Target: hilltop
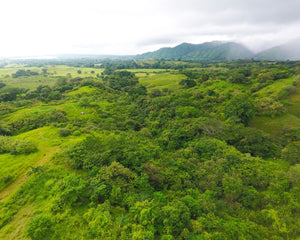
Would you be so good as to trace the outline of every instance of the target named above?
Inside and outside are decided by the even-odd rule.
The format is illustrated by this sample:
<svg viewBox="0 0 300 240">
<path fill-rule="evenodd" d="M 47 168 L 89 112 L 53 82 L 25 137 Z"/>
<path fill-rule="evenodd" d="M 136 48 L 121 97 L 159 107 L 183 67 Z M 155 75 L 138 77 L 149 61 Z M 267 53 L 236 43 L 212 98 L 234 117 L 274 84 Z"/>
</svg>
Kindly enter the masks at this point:
<svg viewBox="0 0 300 240">
<path fill-rule="evenodd" d="M 242 59 L 251 59 L 254 55 L 251 51 L 244 46 L 240 44 L 232 42 L 213 41 L 200 44 L 183 43 L 173 48 L 162 48 L 156 51 L 142 54 L 135 57 L 138 59 L 165 59 L 174 60 L 178 59 L 185 60 L 210 61 L 220 61 Z"/>
<path fill-rule="evenodd" d="M 275 47 L 269 48 L 256 54 L 243 45 L 238 43 L 232 42 L 225 42 L 219 41 L 207 42 L 200 44 L 183 43 L 177 46 L 173 47 L 167 47 L 151 52 L 144 53 L 139 55 L 135 56 L 136 59 L 158 59 L 177 60 L 208 61 L 223 61 L 243 59 L 252 59 L 266 61 L 273 61 L 300 60 L 300 38 L 295 40 Z"/>
</svg>

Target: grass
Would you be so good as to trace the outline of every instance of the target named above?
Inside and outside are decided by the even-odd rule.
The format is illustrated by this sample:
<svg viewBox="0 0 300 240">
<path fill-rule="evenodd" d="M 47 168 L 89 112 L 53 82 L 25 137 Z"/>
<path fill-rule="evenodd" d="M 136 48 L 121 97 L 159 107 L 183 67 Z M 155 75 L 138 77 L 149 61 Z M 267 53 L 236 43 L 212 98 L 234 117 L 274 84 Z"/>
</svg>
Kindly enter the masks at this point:
<svg viewBox="0 0 300 240">
<path fill-rule="evenodd" d="M 10 223 L 2 228 L 1 230 L 0 228 L 0 239 L 7 239 L 11 240 L 18 239 L 26 239 L 25 234 L 25 229 L 26 225 L 30 218 L 34 213 L 34 206 L 30 205 L 21 208 Z"/>
<path fill-rule="evenodd" d="M 292 78 L 278 80 L 276 81 L 272 84 L 260 90 L 256 93 L 256 95 L 262 97 L 269 96 L 273 96 L 277 97 L 281 90 L 285 88 L 287 86 L 292 85 L 294 78 L 295 77 L 290 77 Z"/>
<path fill-rule="evenodd" d="M 26 115 L 30 115 L 42 112 L 48 112 L 55 108 L 57 106 L 45 105 L 39 105 L 37 106 L 33 106 L 29 108 L 21 108 L 15 112 L 8 114 L 7 115 L 2 117 L 3 122 L 4 122 L 8 123 L 13 121 L 19 119 L 26 117 Z"/>
<path fill-rule="evenodd" d="M 273 118 L 267 117 L 257 117 L 251 122 L 251 126 L 260 129 L 269 133 L 274 136 L 279 135 L 284 129 L 295 128 L 300 128 L 300 92 L 298 87 L 298 92 L 297 92 L 286 97 L 282 101 L 285 106 L 286 110 L 286 114 L 281 115 Z M 271 96 L 269 95 L 277 96 L 281 90 L 287 86 L 292 85 L 294 78 L 285 79 L 279 80 L 272 84 L 264 88 L 257 92 L 259 96 L 263 97 L 264 96 Z"/>
<path fill-rule="evenodd" d="M 287 101 L 286 107 L 288 112 L 300 118 L 300 89 L 298 86 L 298 91 L 295 93 L 290 95 L 283 100 L 286 101 Z"/>
<path fill-rule="evenodd" d="M 267 117 L 256 117 L 251 123 L 251 127 L 257 128 L 262 130 L 274 136 L 279 135 L 284 129 L 288 129 L 292 127 L 300 128 L 300 118 L 297 117 L 291 114 L 287 113 L 273 118 Z"/>
<path fill-rule="evenodd" d="M 45 127 L 26 132 L 14 137 L 17 139 L 25 139 L 32 140 L 36 142 L 39 150 L 37 152 L 27 155 L 21 154 L 23 155 L 0 154 L 0 176 L 12 176 L 12 181 L 16 180 L 12 185 L 9 185 L 10 181 L 6 184 L 1 183 L 0 188 L 0 200 L 5 198 L 8 194 L 15 190 L 15 185 L 17 187 L 26 180 L 25 176 L 29 169 L 29 166 L 42 165 L 46 164 L 57 151 L 72 142 L 75 142 L 83 138 L 85 136 L 76 136 L 60 137 L 58 133 L 58 129 L 53 127 Z M 9 190 L 4 188 L 8 186 Z M 21 183 L 17 180 L 20 179 L 21 179 Z"/>
<path fill-rule="evenodd" d="M 177 90 L 179 87 L 179 83 L 181 80 L 186 78 L 186 76 L 182 74 L 177 74 L 170 72 L 165 72 L 167 73 L 162 73 L 154 74 L 156 73 L 151 73 L 148 75 L 140 77 L 139 80 L 140 83 L 145 86 L 149 89 L 160 89 L 167 88 L 171 90 Z"/>
<path fill-rule="evenodd" d="M 47 67 L 48 71 L 48 72 L 50 75 L 59 76 L 66 76 L 70 74 L 71 74 L 71 78 L 80 77 L 84 78 L 89 77 L 96 77 L 97 74 L 100 74 L 105 70 L 103 69 L 88 68 L 76 67 L 78 68 L 66 66 L 61 65 L 57 65 L 55 66 L 51 66 Z M 80 70 L 81 72 L 81 74 L 80 74 L 76 71 Z M 96 73 L 91 73 L 91 71 L 93 71 Z"/>
<path fill-rule="evenodd" d="M 102 73 L 104 69 L 86 68 L 77 68 L 60 65 L 54 66 L 40 67 L 42 68 L 34 67 L 25 67 L 21 65 L 13 66 L 9 66 L 5 68 L 0 69 L 0 81 L 8 85 L 3 89 L 7 88 L 14 87 L 29 89 L 34 89 L 41 85 L 46 85 L 53 86 L 56 82 L 58 77 L 62 77 L 73 78 L 77 77 L 86 78 L 91 77 L 95 78 L 97 75 Z M 40 73 L 40 75 L 24 77 L 12 78 L 12 74 L 16 72 L 19 69 L 29 70 Z M 43 68 L 47 68 L 47 75 L 45 76 L 41 74 Z M 76 71 L 81 70 L 81 75 Z M 90 72 L 94 71 L 94 73 Z"/>
</svg>

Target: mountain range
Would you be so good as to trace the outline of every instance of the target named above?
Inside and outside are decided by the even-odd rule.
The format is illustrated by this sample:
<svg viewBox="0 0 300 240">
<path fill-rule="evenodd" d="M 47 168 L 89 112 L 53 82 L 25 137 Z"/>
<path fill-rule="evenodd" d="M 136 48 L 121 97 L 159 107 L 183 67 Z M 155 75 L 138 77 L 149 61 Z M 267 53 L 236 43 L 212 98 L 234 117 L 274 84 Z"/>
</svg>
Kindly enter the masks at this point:
<svg viewBox="0 0 300 240">
<path fill-rule="evenodd" d="M 173 48 L 169 47 L 163 48 L 153 52 L 149 52 L 135 56 L 136 59 L 154 59 L 185 60 L 208 61 L 223 61 L 228 60 L 249 59 L 262 60 L 275 61 L 296 60 L 300 60 L 300 38 L 282 45 L 265 50 L 256 54 L 249 50 L 248 48 L 241 44 L 233 42 L 224 42 L 218 41 L 208 42 L 200 44 L 183 43 Z"/>
</svg>

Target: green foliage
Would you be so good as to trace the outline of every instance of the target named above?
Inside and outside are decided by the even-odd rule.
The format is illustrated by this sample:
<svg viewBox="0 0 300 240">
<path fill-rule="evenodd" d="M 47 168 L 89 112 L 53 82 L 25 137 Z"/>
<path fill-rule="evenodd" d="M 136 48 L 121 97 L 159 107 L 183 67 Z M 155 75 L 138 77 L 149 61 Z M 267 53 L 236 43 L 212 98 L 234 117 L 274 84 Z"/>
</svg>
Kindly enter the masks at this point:
<svg viewBox="0 0 300 240">
<path fill-rule="evenodd" d="M 231 126 L 227 126 L 227 129 L 221 134 L 223 135 L 219 137 L 224 140 L 229 144 L 234 146 L 240 151 L 244 153 L 250 153 L 254 156 L 257 156 L 265 158 L 272 158 L 280 156 L 280 148 L 275 140 L 268 134 L 260 130 L 256 129 L 246 128 L 240 125 L 233 125 Z"/>
<path fill-rule="evenodd" d="M 14 78 L 17 78 L 23 76 L 31 76 L 38 75 L 38 73 L 30 70 L 25 70 L 21 69 L 16 72 L 17 73 L 12 74 L 13 79 Z"/>
<path fill-rule="evenodd" d="M 300 162 L 300 141 L 292 141 L 294 142 L 290 142 L 282 151 L 282 158 L 288 162 L 292 164 L 299 164 Z"/>
<path fill-rule="evenodd" d="M 17 154 L 29 154 L 34 152 L 37 151 L 37 146 L 34 141 L 28 140 L 20 140 L 19 142 L 18 140 L 15 146 L 15 150 Z"/>
<path fill-rule="evenodd" d="M 108 86 L 114 89 L 119 90 L 124 89 L 128 91 L 128 89 L 129 89 L 137 84 L 138 84 L 138 80 L 133 73 L 126 71 L 119 71 L 117 72 L 112 73 L 114 74 L 109 75 L 104 78 L 104 81 L 107 82 Z"/>
<path fill-rule="evenodd" d="M 255 101 L 255 105 L 256 113 L 257 115 L 273 117 L 279 115 L 280 115 L 286 111 L 283 104 L 282 104 L 275 99 L 271 98 L 260 98 Z"/>
<path fill-rule="evenodd" d="M 224 113 L 226 118 L 229 118 L 238 123 L 242 123 L 246 126 L 248 126 L 251 120 L 254 116 L 255 114 L 255 110 L 254 105 L 247 95 L 238 95 L 234 97 L 225 105 Z"/>
<path fill-rule="evenodd" d="M 60 129 L 59 128 L 59 132 L 58 130 L 60 136 L 63 137 L 69 136 L 71 133 L 72 132 L 68 129 L 62 129 L 64 128 Z"/>
<path fill-rule="evenodd" d="M 297 88 L 294 86 L 285 86 L 287 87 L 283 88 L 279 94 L 280 99 L 281 98 L 286 97 L 297 92 Z"/>
<path fill-rule="evenodd" d="M 51 109 L 39 109 L 36 111 L 30 111 L 19 117 L 12 119 L 8 124 L 8 126 L 12 133 L 18 133 L 28 131 L 36 128 L 55 123 L 61 123 L 66 121 L 66 112 L 59 110 L 53 109 L 49 108 Z"/>
<path fill-rule="evenodd" d="M 37 147 L 36 143 L 31 140 L 16 140 L 10 137 L 6 136 L 0 136 L 0 154 L 2 153 L 21 154 L 29 154 L 34 152 L 37 151 Z"/>
<path fill-rule="evenodd" d="M 0 82 L 0 89 L 6 86 L 6 84 L 2 82 Z"/>
<path fill-rule="evenodd" d="M 27 226 L 26 232 L 26 236 L 32 239 L 33 240 L 43 240 L 50 239 L 52 238 L 53 230 L 53 223 L 50 217 L 46 215 L 38 215 L 33 218 L 30 221 Z"/>
<path fill-rule="evenodd" d="M 0 200 L 0 239 L 206 239 L 298 239 L 300 226 L 298 215 L 300 208 L 299 185 L 300 181 L 299 158 L 299 121 L 296 108 L 299 100 L 298 91 L 294 91 L 279 103 L 280 92 L 295 81 L 291 74 L 298 72 L 299 62 L 271 63 L 250 61 L 239 61 L 212 63 L 174 62 L 163 60 L 140 61 L 80 59 L 76 60 L 62 60 L 61 64 L 68 64 L 76 67 L 51 65 L 24 68 L 41 73 L 37 79 L 24 77 L 24 81 L 31 79 L 30 91 L 16 91 L 13 100 L 0 104 Z M 196 82 L 194 87 L 185 86 L 181 88 L 179 82 L 184 78 Z M 17 80 L 10 77 L 2 78 L 0 73 L 0 80 L 11 87 Z M 17 69 L 3 68 L 2 76 L 14 74 Z M 1 91 L 2 96 L 9 92 L 5 86 Z M 27 64 L 42 64 L 32 61 Z"/>
<path fill-rule="evenodd" d="M 194 80 L 190 79 L 183 79 L 185 80 L 181 80 L 179 83 L 179 85 L 181 85 L 185 87 L 186 88 L 191 88 L 195 86 L 196 86 L 196 82 Z"/>
<path fill-rule="evenodd" d="M 0 154 L 3 153 L 9 153 L 14 150 L 14 148 L 16 144 L 16 140 L 13 139 L 13 138 L 5 136 L 0 136 Z"/>
<path fill-rule="evenodd" d="M 109 135 L 101 138 L 97 137 L 88 137 L 83 141 L 79 143 L 72 148 L 67 152 L 69 164 L 73 167 L 77 169 L 81 169 L 82 168 L 87 170 L 95 167 L 99 167 L 111 164 L 114 160 L 115 161 L 119 162 L 125 166 L 134 169 L 139 167 L 145 162 L 155 156 L 157 150 L 155 146 L 148 145 L 147 148 L 143 142 L 136 139 L 130 139 L 130 137 L 125 135 L 116 136 L 114 135 Z"/>
</svg>

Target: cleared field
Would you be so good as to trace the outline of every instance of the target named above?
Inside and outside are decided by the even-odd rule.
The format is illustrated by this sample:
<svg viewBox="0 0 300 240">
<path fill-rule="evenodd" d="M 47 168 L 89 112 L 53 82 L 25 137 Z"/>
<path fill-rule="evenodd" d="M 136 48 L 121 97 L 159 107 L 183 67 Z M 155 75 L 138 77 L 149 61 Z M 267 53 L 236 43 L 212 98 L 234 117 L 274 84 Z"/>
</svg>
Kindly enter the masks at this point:
<svg viewBox="0 0 300 240">
<path fill-rule="evenodd" d="M 5 193 L 10 193 L 14 190 L 14 186 L 18 187 L 19 185 L 18 179 L 21 178 L 21 182 L 27 180 L 24 177 L 29 170 L 30 166 L 42 165 L 48 162 L 51 158 L 59 149 L 65 145 L 70 144 L 70 142 L 79 140 L 83 138 L 83 136 L 76 136 L 60 137 L 58 133 L 58 129 L 53 127 L 45 127 L 33 130 L 14 137 L 14 138 L 19 139 L 25 139 L 34 141 L 38 147 L 38 151 L 34 153 L 27 155 L 23 154 L 19 155 L 3 154 L 0 155 L 0 176 L 6 178 L 7 178 L 7 184 L 1 181 L 0 190 L 0 200 L 4 199 L 8 195 Z"/>
<path fill-rule="evenodd" d="M 256 117 L 251 123 L 251 127 L 257 128 L 262 130 L 274 136 L 279 134 L 283 131 L 281 130 L 292 128 L 290 127 L 300 128 L 300 118 L 297 117 L 291 114 L 285 114 L 280 116 L 272 118 L 268 117 Z"/>
<path fill-rule="evenodd" d="M 278 96 L 279 92 L 287 86 L 290 85 L 292 85 L 294 78 L 292 77 L 293 78 L 284 79 L 275 81 L 274 83 L 258 91 L 255 95 L 262 97 L 265 96 Z"/>
<path fill-rule="evenodd" d="M 40 68 L 36 67 L 29 67 L 19 66 L 17 67 L 13 66 L 6 68 L 0 69 L 0 82 L 7 84 L 6 88 L 13 87 L 23 88 L 28 89 L 34 89 L 40 85 L 46 85 L 53 86 L 56 82 L 58 77 L 66 77 L 69 79 L 78 77 L 85 78 L 91 77 L 94 78 L 99 74 L 103 73 L 103 69 L 85 68 L 78 68 L 63 66 L 57 65 L 59 66 L 49 66 Z M 33 71 L 38 73 L 41 75 L 29 76 L 23 76 L 15 78 L 11 77 L 13 73 L 20 69 Z M 47 69 L 47 75 L 42 75 L 42 69 Z M 77 73 L 80 69 L 81 73 Z"/>
<path fill-rule="evenodd" d="M 160 74 L 150 73 L 149 75 L 140 77 L 139 80 L 140 83 L 150 89 L 160 89 L 167 88 L 171 90 L 175 90 L 179 88 L 179 83 L 182 79 L 186 79 L 186 76 L 182 74 L 177 74 L 166 72 L 168 73 L 158 73 Z"/>
</svg>

